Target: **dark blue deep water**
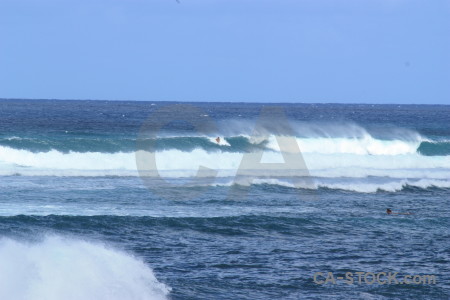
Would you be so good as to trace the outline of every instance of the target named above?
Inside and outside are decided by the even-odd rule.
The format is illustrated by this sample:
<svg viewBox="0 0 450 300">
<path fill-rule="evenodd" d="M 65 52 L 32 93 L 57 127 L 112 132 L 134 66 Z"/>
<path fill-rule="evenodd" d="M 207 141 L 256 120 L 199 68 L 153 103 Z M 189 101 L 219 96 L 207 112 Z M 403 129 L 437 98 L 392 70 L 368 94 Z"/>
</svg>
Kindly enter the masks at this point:
<svg viewBox="0 0 450 300">
<path fill-rule="evenodd" d="M 299 299 L 450 299 L 450 106 L 408 105 L 189 103 L 92 101 L 0 100 L 0 299 Z M 295 157 L 305 162 L 308 171 L 300 176 L 284 165 L 274 170 L 268 165 L 281 164 L 290 150 L 280 147 L 278 137 L 287 137 L 302 151 Z M 164 182 L 139 176 L 136 151 L 154 153 L 157 169 Z M 357 271 L 379 273 L 397 272 L 398 284 L 386 284 L 358 282 Z M 244 156 L 262 151 L 261 169 L 249 168 L 235 177 Z M 337 277 L 353 272 L 354 284 L 340 280 L 319 284 L 314 281 L 315 272 L 322 272 L 321 281 L 331 272 Z M 435 283 L 400 284 L 405 275 L 435 275 Z M 216 171 L 214 176 L 194 177 L 200 165 Z M 386 208 L 403 213 L 408 215 L 386 215 Z M 146 135 L 144 127 L 154 133 Z M 261 119 L 263 110 L 270 112 Z"/>
</svg>

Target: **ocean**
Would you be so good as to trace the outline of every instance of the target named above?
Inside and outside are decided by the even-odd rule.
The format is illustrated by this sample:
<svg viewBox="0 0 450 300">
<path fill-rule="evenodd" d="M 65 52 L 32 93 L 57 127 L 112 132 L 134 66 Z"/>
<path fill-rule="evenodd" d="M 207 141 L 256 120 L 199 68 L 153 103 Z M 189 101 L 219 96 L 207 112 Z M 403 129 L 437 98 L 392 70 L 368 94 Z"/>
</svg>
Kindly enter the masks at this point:
<svg viewBox="0 0 450 300">
<path fill-rule="evenodd" d="M 261 299 L 450 299 L 450 105 L 298 104 L 192 103 L 116 101 L 0 100 L 0 299 Z M 388 272 L 397 273 L 397 281 L 388 282 Z M 386 273 L 385 281 L 371 280 L 379 273 Z M 435 277 L 435 282 L 418 282 L 427 275 Z M 337 279 L 353 273 L 354 282 Z M 410 275 L 412 284 L 401 283 L 405 275 Z M 385 209 L 410 214 L 388 215 Z M 365 272 L 360 281 L 356 272 Z"/>
</svg>

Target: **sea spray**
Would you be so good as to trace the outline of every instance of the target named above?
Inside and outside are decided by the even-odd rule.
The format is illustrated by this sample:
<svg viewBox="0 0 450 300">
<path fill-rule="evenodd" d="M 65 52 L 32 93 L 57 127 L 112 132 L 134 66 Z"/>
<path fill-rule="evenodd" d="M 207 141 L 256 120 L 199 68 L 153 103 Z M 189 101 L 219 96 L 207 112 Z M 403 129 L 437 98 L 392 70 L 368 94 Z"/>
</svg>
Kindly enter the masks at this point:
<svg viewBox="0 0 450 300">
<path fill-rule="evenodd" d="M 69 300 L 99 300 L 103 299 L 108 300 L 140 299 L 145 300 L 166 300 L 170 289 L 165 285 L 157 281 L 151 269 L 142 261 L 127 253 L 113 249 L 101 244 L 82 240 L 70 239 L 58 236 L 48 236 L 39 242 L 28 242 L 13 240 L 9 238 L 0 238 L 0 299 L 31 300 L 58 300 L 62 299 Z"/>
</svg>

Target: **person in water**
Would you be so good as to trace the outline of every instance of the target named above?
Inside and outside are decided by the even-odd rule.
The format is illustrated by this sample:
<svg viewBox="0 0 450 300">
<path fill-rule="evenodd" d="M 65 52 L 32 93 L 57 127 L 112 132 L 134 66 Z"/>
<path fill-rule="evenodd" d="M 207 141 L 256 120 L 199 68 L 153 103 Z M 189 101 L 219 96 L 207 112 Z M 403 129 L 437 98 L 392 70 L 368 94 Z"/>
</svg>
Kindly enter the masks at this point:
<svg viewBox="0 0 450 300">
<path fill-rule="evenodd" d="M 218 137 L 215 139 L 218 144 L 220 144 L 220 137 Z"/>
<path fill-rule="evenodd" d="M 409 215 L 413 214 L 409 212 L 403 213 L 397 213 L 391 212 L 393 211 L 389 208 L 387 208 L 386 211 L 387 214 L 390 215 Z"/>
</svg>

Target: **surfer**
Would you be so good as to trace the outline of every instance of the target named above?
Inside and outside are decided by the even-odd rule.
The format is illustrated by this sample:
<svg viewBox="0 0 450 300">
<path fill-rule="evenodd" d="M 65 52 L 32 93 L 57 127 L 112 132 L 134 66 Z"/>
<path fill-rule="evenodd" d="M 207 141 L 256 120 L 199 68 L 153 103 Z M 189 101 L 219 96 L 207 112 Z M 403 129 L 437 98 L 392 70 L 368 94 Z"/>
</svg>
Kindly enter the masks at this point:
<svg viewBox="0 0 450 300">
<path fill-rule="evenodd" d="M 215 139 L 218 144 L 220 144 L 220 137 L 218 137 Z"/>
<path fill-rule="evenodd" d="M 393 211 L 389 208 L 387 208 L 386 211 L 387 214 L 390 215 L 411 215 L 413 214 L 409 212 L 403 213 L 397 213 L 391 212 Z"/>
</svg>

